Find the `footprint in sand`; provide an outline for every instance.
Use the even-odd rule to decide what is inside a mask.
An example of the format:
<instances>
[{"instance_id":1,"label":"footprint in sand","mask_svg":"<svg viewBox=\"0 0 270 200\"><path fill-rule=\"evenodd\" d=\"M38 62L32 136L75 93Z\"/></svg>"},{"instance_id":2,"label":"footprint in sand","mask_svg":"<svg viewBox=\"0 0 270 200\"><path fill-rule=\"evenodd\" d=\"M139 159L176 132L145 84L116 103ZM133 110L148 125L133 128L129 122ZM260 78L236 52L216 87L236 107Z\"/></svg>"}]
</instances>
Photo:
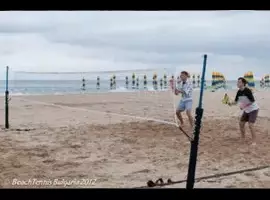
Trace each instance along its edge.
<instances>
[{"instance_id":1,"label":"footprint in sand","mask_svg":"<svg viewBox=\"0 0 270 200\"><path fill-rule=\"evenodd\" d=\"M246 176L251 177L255 177L255 174L252 172L247 172L243 174Z\"/></svg>"},{"instance_id":2,"label":"footprint in sand","mask_svg":"<svg viewBox=\"0 0 270 200\"><path fill-rule=\"evenodd\" d=\"M225 188L236 188L236 186L234 185L229 185L225 186Z\"/></svg>"},{"instance_id":3,"label":"footprint in sand","mask_svg":"<svg viewBox=\"0 0 270 200\"><path fill-rule=\"evenodd\" d=\"M268 172L264 172L263 174L268 177L270 177L270 171L266 171Z\"/></svg>"},{"instance_id":4,"label":"footprint in sand","mask_svg":"<svg viewBox=\"0 0 270 200\"><path fill-rule=\"evenodd\" d=\"M181 169L185 167L186 167L186 163L179 163L175 166L180 169Z\"/></svg>"},{"instance_id":5,"label":"footprint in sand","mask_svg":"<svg viewBox=\"0 0 270 200\"><path fill-rule=\"evenodd\" d=\"M80 148L82 146L79 144L73 144L69 147L74 148Z\"/></svg>"},{"instance_id":6,"label":"footprint in sand","mask_svg":"<svg viewBox=\"0 0 270 200\"><path fill-rule=\"evenodd\" d=\"M19 161L13 161L15 162L11 162L13 163L11 164L14 168L18 168L22 167L22 166Z\"/></svg>"},{"instance_id":7,"label":"footprint in sand","mask_svg":"<svg viewBox=\"0 0 270 200\"><path fill-rule=\"evenodd\" d=\"M79 156L75 158L79 159L86 159L90 157L88 156Z\"/></svg>"},{"instance_id":8,"label":"footprint in sand","mask_svg":"<svg viewBox=\"0 0 270 200\"><path fill-rule=\"evenodd\" d=\"M140 170L138 171L132 172L132 174L143 173L149 173L151 171L148 169L142 169L144 170Z\"/></svg>"},{"instance_id":9,"label":"footprint in sand","mask_svg":"<svg viewBox=\"0 0 270 200\"><path fill-rule=\"evenodd\" d=\"M44 162L42 163L48 164L56 162L56 160L54 159L47 159L41 162Z\"/></svg>"},{"instance_id":10,"label":"footprint in sand","mask_svg":"<svg viewBox=\"0 0 270 200\"><path fill-rule=\"evenodd\" d=\"M60 170L60 167L62 171L64 169L69 169L73 167L77 167L81 164L74 162L66 162L64 163L57 163L53 165L53 169L56 170Z\"/></svg>"}]
</instances>

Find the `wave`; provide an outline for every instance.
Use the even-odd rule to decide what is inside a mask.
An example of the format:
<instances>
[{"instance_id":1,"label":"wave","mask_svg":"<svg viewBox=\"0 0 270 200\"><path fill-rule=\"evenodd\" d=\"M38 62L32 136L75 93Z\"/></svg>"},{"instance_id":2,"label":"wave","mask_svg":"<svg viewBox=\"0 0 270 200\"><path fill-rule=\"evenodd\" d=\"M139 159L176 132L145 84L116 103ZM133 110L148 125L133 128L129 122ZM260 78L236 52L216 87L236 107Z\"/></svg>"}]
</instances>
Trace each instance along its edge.
<instances>
[{"instance_id":1,"label":"wave","mask_svg":"<svg viewBox=\"0 0 270 200\"><path fill-rule=\"evenodd\" d=\"M130 90L124 87L119 87L113 90L109 90L108 92L134 92L134 90Z\"/></svg>"}]
</instances>

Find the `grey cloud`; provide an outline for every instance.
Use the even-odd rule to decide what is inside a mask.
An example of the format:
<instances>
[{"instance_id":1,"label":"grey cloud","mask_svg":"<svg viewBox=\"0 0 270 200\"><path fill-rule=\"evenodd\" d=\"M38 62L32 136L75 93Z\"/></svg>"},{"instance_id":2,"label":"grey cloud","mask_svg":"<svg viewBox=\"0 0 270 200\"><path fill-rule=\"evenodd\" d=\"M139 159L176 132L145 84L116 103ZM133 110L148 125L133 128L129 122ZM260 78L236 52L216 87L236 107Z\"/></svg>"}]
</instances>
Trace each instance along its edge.
<instances>
[{"instance_id":1,"label":"grey cloud","mask_svg":"<svg viewBox=\"0 0 270 200\"><path fill-rule=\"evenodd\" d=\"M79 45L98 48L112 47L131 51L154 52L161 54L175 54L181 52L217 52L220 54L235 54L245 56L257 56L264 57L269 48L266 44L270 42L266 36L269 30L265 30L266 26L261 26L261 33L257 30L244 30L241 34L241 27L239 28L240 21L222 28L219 32L215 28L187 25L186 28L177 28L177 20L172 23L160 23L160 25L149 23L149 27L142 29L132 29L112 30L110 29L95 33L97 30L90 30L84 34L80 34L79 30L76 34L59 37L55 35L47 37L52 41L68 43L74 45ZM229 13L228 15L221 14L221 24L224 17L230 17ZM269 24L270 28L270 23L266 21L264 25ZM252 52L251 49L256 49L256 52ZM236 15L238 15L242 15L242 11ZM228 25L228 20L224 20ZM247 28L245 24L244 29Z\"/></svg>"},{"instance_id":2,"label":"grey cloud","mask_svg":"<svg viewBox=\"0 0 270 200\"><path fill-rule=\"evenodd\" d=\"M84 60L88 60L91 64L91 59L105 61L109 63L108 68L115 67L121 62L137 64L145 64L155 66L193 65L197 66L201 65L202 54L207 53L214 56L212 58L212 65L235 66L243 66L242 71L245 66L258 66L263 70L269 61L268 53L270 49L270 13L266 12L239 11L227 12L109 12L97 12L27 12L23 14L18 12L12 13L5 12L0 14L0 33L14 33L23 35L25 33L35 33L45 40L50 47L67 57L66 62L71 58ZM0 54L7 54L12 52L18 55L19 49L14 49L1 47ZM32 45L35 47L29 47L29 51L37 52L33 49L39 45ZM39 51L42 52L44 41L40 43ZM35 43L40 39L36 39L31 41ZM62 62L66 59L63 57Z\"/></svg>"},{"instance_id":3,"label":"grey cloud","mask_svg":"<svg viewBox=\"0 0 270 200\"><path fill-rule=\"evenodd\" d=\"M113 34L100 34L99 36L89 35L86 39L85 37L73 39L64 38L57 40L51 40L55 42L60 42L88 47L91 49L96 48L96 57L104 58L114 57L122 57L123 60L130 59L133 61L160 63L168 63L175 64L178 62L190 62L191 61L186 59L186 53L214 52L221 55L237 55L247 57L267 58L267 55L270 49L269 45L268 38L257 40L241 37L224 38L220 40L213 38L202 37L202 39L196 38L195 36L185 37L183 33L181 39L177 34L172 32L166 33L160 33L154 30L152 31L149 30L141 33L136 32ZM110 48L115 49L108 52L110 56L106 53L106 48ZM125 57L127 53L129 57ZM94 55L95 51L91 54Z\"/></svg>"},{"instance_id":4,"label":"grey cloud","mask_svg":"<svg viewBox=\"0 0 270 200\"><path fill-rule=\"evenodd\" d=\"M34 12L15 12L9 11L7 12L1 12L0 15L0 33L18 34L19 33L42 33L50 30L54 28L56 24L55 24L53 20L44 13ZM34 16L38 14L38 17Z\"/></svg>"},{"instance_id":5,"label":"grey cloud","mask_svg":"<svg viewBox=\"0 0 270 200\"><path fill-rule=\"evenodd\" d=\"M0 33L16 34L21 33L36 33L48 31L52 28L50 26L46 27L42 26L31 26L19 25L13 26L15 25L4 24L0 24Z\"/></svg>"}]
</instances>

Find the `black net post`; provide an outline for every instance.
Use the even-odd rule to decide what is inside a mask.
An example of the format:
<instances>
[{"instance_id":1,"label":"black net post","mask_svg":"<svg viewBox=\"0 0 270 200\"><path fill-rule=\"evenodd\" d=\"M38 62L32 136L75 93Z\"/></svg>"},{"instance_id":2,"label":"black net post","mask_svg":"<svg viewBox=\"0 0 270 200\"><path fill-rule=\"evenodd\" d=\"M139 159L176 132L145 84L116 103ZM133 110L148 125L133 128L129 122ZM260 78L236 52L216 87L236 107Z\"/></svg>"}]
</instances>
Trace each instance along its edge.
<instances>
[{"instance_id":1,"label":"black net post","mask_svg":"<svg viewBox=\"0 0 270 200\"><path fill-rule=\"evenodd\" d=\"M6 83L5 98L5 128L8 129L9 129L9 97L8 82L8 76L9 68L7 65L6 70Z\"/></svg>"},{"instance_id":2,"label":"black net post","mask_svg":"<svg viewBox=\"0 0 270 200\"><path fill-rule=\"evenodd\" d=\"M188 171L187 180L186 189L192 189L194 188L195 176L196 169L197 155L198 151L199 137L201 125L201 121L203 114L202 104L204 87L206 66L207 60L207 55L204 55L203 70L201 80L201 86L200 93L199 104L197 108L196 107L195 125L194 134L194 138L191 142L190 156L189 161L189 167Z\"/></svg>"}]
</instances>

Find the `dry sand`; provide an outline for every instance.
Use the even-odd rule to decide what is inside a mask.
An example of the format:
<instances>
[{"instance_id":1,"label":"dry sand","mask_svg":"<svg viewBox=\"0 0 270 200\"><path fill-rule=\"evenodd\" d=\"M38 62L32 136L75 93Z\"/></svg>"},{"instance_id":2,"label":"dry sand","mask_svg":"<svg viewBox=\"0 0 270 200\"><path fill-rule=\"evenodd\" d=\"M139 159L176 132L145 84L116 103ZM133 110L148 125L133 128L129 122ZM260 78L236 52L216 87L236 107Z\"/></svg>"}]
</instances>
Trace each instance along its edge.
<instances>
[{"instance_id":1,"label":"dry sand","mask_svg":"<svg viewBox=\"0 0 270 200\"><path fill-rule=\"evenodd\" d=\"M185 136L174 126L170 123L174 123L174 101L176 104L179 98L174 98L170 92L143 92L139 93L115 93L91 95L87 94L75 95L40 96L12 96L10 103L10 130L4 130L4 107L1 109L2 113L0 119L2 123L0 135L0 186L5 188L24 187L64 187L64 181L72 187L105 188L103 187L127 188L144 186L149 179L155 180L159 178L177 180L186 179L188 164L190 144ZM261 109L256 126L258 140L256 148L250 145L250 133L247 128L247 143L243 144L239 139L238 119L241 113L238 107L227 107L220 102L225 92L211 92L205 91L203 125L201 130L196 177L267 165L270 165L270 137L269 133L270 125L269 111L270 103L270 95L267 91L255 92ZM266 169L197 182L194 187L222 187L251 188L255 187L270 188L270 168ZM147 121L146 117L170 122L169 124L159 122ZM198 103L198 93L194 91L194 111ZM168 186L170 187L185 187L185 183ZM229 91L229 97L234 97L236 91ZM185 116L186 123L183 129L190 130ZM0 102L4 105L4 99L0 98ZM137 119L129 116L141 116ZM21 181L15 184L16 180Z\"/></svg>"}]
</instances>

